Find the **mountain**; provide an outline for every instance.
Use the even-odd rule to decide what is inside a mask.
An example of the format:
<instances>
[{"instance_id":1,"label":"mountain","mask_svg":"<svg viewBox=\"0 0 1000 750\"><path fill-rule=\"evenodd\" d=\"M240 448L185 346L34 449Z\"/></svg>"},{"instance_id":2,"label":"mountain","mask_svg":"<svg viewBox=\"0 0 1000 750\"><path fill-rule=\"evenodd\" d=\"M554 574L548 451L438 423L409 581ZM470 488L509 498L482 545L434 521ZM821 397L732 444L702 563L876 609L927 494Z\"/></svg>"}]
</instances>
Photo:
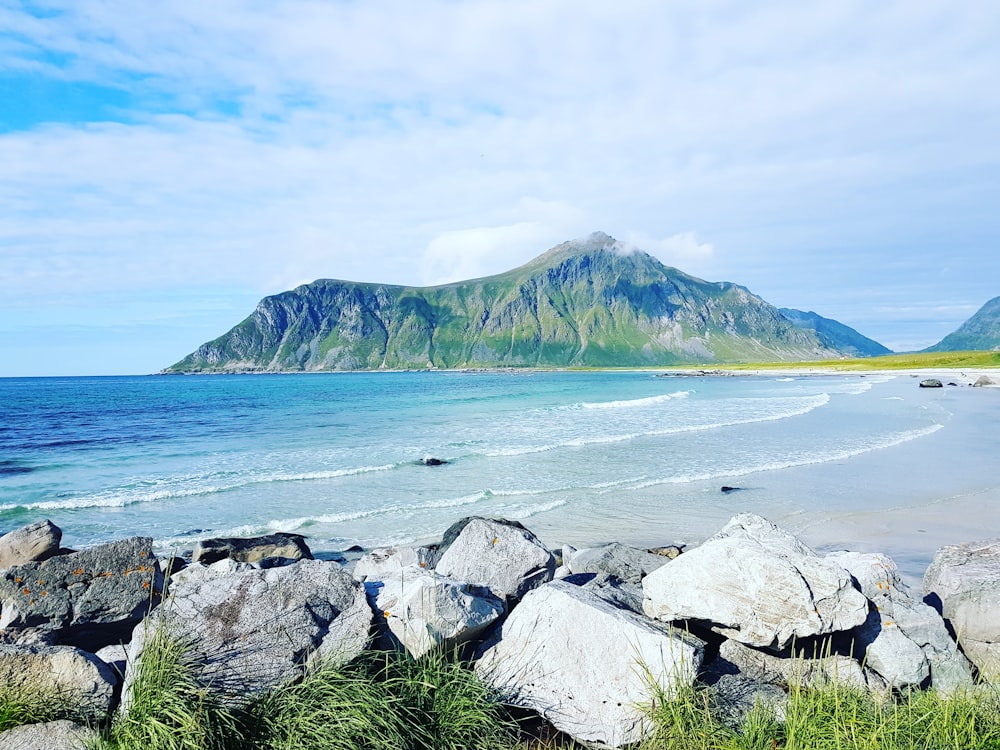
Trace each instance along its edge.
<instances>
[{"instance_id":1,"label":"mountain","mask_svg":"<svg viewBox=\"0 0 1000 750\"><path fill-rule=\"evenodd\" d=\"M938 351L1000 350L1000 297L995 297L984 304L982 308L978 311L955 331L933 346L929 347L923 351Z\"/></svg>"},{"instance_id":2,"label":"mountain","mask_svg":"<svg viewBox=\"0 0 1000 750\"><path fill-rule=\"evenodd\" d=\"M815 331L822 344L855 357L870 357L891 354L891 350L874 340L864 336L854 329L835 320L823 317L812 311L807 312L786 308L779 308L782 314L798 327Z\"/></svg>"},{"instance_id":3,"label":"mountain","mask_svg":"<svg viewBox=\"0 0 1000 750\"><path fill-rule=\"evenodd\" d=\"M668 267L642 251L627 251L611 237L598 232L585 239L563 243L517 269L496 276L426 288L321 280L263 299L252 314L224 335L203 345L164 372L261 372L446 367L547 366L660 366L683 363L819 359L842 356L843 352L822 342L815 332L795 326L778 310L743 287L728 282L709 283Z\"/></svg>"}]
</instances>

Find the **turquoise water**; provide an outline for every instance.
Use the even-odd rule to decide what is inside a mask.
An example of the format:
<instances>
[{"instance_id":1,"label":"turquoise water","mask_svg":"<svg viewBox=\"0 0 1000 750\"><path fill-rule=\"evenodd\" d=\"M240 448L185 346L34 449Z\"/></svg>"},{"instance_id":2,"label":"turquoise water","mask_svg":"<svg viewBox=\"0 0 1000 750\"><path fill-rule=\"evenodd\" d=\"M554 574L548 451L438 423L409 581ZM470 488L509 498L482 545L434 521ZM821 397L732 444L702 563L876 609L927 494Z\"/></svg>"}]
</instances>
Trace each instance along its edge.
<instances>
[{"instance_id":1,"label":"turquoise water","mask_svg":"<svg viewBox=\"0 0 1000 750\"><path fill-rule=\"evenodd\" d=\"M840 491L845 475L857 489L860 470L877 483L880 462L870 462L946 434L954 412L946 397L920 393L909 379L884 376L730 377L658 377L646 372L430 372L186 377L0 379L0 532L46 517L64 529L66 545L83 546L137 534L152 535L161 549L184 548L206 535L254 535L279 530L305 534L316 550L431 540L463 514L499 515L520 520L548 542L584 544L607 539L646 543L684 540L707 534L734 512L752 509L780 521L825 508L869 509L880 500ZM838 471L800 496L792 481L810 466ZM424 456L448 460L445 466L423 466ZM741 492L721 494L721 485L741 486Z\"/></svg>"}]
</instances>

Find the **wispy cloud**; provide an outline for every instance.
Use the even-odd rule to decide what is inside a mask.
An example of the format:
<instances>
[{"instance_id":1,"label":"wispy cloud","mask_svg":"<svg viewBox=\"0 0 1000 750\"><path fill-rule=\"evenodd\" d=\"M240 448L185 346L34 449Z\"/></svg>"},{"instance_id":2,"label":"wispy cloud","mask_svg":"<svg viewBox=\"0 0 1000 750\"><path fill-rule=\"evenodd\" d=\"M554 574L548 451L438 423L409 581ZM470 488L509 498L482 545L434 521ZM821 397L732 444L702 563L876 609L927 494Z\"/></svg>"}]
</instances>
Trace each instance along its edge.
<instances>
[{"instance_id":1,"label":"wispy cloud","mask_svg":"<svg viewBox=\"0 0 1000 750\"><path fill-rule=\"evenodd\" d=\"M50 305L53 299L130 289L253 289L262 295L322 276L417 285L502 271L565 239L602 229L696 275L741 282L775 303L851 313L853 325L876 320L885 299L845 304L853 289L875 287L900 305L891 290L904 283L913 308L926 298L983 300L997 293L1000 185L1000 102L994 94L1000 59L992 32L1000 23L1000 6L989 2L768 2L538 2L490 0L364 3L227 0L146 5L110 0L0 5L0 91L28 92L33 85L67 98L63 120L57 107L17 108L15 100L0 104L0 307Z\"/></svg>"}]
</instances>

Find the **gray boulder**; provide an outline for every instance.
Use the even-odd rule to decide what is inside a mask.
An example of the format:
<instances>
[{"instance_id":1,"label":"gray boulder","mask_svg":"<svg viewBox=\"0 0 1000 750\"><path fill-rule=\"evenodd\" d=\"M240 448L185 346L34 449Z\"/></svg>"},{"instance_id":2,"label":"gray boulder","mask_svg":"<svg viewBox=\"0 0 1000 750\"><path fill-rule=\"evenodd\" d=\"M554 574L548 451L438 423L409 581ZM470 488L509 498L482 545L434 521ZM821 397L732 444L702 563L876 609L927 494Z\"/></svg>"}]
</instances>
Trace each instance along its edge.
<instances>
[{"instance_id":1,"label":"gray boulder","mask_svg":"<svg viewBox=\"0 0 1000 750\"><path fill-rule=\"evenodd\" d=\"M356 580L363 581L369 580L376 581L383 580L400 574L403 569L414 566L424 569L433 569L440 555L439 551L426 547L403 546L399 547L379 548L373 549L361 557L354 566L353 575Z\"/></svg>"},{"instance_id":2,"label":"gray boulder","mask_svg":"<svg viewBox=\"0 0 1000 750\"><path fill-rule=\"evenodd\" d=\"M840 566L823 559L793 536L753 513L735 516L719 533L700 546L684 553L646 576L642 582L645 598L642 606L647 615L666 622L693 620L707 623L715 632L750 645L783 648L793 639L849 630L865 622L869 610L867 597L854 588L850 574Z\"/></svg>"},{"instance_id":3,"label":"gray boulder","mask_svg":"<svg viewBox=\"0 0 1000 750\"><path fill-rule=\"evenodd\" d=\"M239 705L255 696L299 678L308 665L322 658L344 663L359 654L367 645L373 616L362 587L335 563L305 560L290 566L251 570L173 585L163 606L135 629L130 647L122 705L128 705L135 669L145 648L158 632L186 643L199 667L199 681L212 687L226 704Z\"/></svg>"},{"instance_id":4,"label":"gray boulder","mask_svg":"<svg viewBox=\"0 0 1000 750\"><path fill-rule=\"evenodd\" d=\"M770 710L778 721L784 721L789 697L783 688L774 683L764 682L739 674L724 674L712 686L712 702L719 715L731 728L739 730L743 727L747 717L754 709Z\"/></svg>"},{"instance_id":5,"label":"gray boulder","mask_svg":"<svg viewBox=\"0 0 1000 750\"><path fill-rule=\"evenodd\" d=\"M713 668L718 671L738 674L747 679L761 683L781 685L795 685L807 688L816 688L836 684L859 690L879 689L884 690L886 686L878 677L866 672L858 662L849 656L837 654L817 655L788 652L781 655L750 647L733 640L726 640L721 644L718 659L720 663L713 664Z\"/></svg>"},{"instance_id":6,"label":"gray boulder","mask_svg":"<svg viewBox=\"0 0 1000 750\"><path fill-rule=\"evenodd\" d=\"M931 378L923 380L919 383L919 388L943 388L943 383L938 379Z\"/></svg>"},{"instance_id":7,"label":"gray boulder","mask_svg":"<svg viewBox=\"0 0 1000 750\"><path fill-rule=\"evenodd\" d=\"M62 531L49 520L44 520L20 528L0 536L0 570L13 566L43 560L56 554L58 550L62 535Z\"/></svg>"},{"instance_id":8,"label":"gray boulder","mask_svg":"<svg viewBox=\"0 0 1000 750\"><path fill-rule=\"evenodd\" d=\"M678 685L691 685L702 663L704 643L678 630L617 608L588 591L561 580L529 592L500 627L495 642L484 651L474 670L511 704L537 711L558 729L581 741L615 747L638 742L648 735L651 727L644 711L654 699L652 689L660 689L668 697L674 695Z\"/></svg>"},{"instance_id":9,"label":"gray boulder","mask_svg":"<svg viewBox=\"0 0 1000 750\"><path fill-rule=\"evenodd\" d=\"M437 563L436 572L469 584L487 587L496 595L509 601L516 601L529 591L553 579L555 568L555 557L531 532L517 524L492 519L472 518L466 520ZM446 540L450 537L446 531Z\"/></svg>"},{"instance_id":10,"label":"gray boulder","mask_svg":"<svg viewBox=\"0 0 1000 750\"><path fill-rule=\"evenodd\" d=\"M988 387L996 385L992 379L987 376L983 375L978 378L972 385L975 387Z\"/></svg>"},{"instance_id":11,"label":"gray boulder","mask_svg":"<svg viewBox=\"0 0 1000 750\"><path fill-rule=\"evenodd\" d=\"M942 618L933 608L913 598L899 576L895 561L880 553L838 552L826 556L849 571L872 603L868 621L856 631L858 644L865 649L865 665L877 672L894 687L919 686L930 678L935 689L947 692L973 685L970 665L948 633Z\"/></svg>"},{"instance_id":12,"label":"gray boulder","mask_svg":"<svg viewBox=\"0 0 1000 750\"><path fill-rule=\"evenodd\" d=\"M23 692L48 698L61 714L86 722L105 720L111 708L117 680L112 670L94 655L72 646L22 646L0 645L0 685L15 693Z\"/></svg>"},{"instance_id":13,"label":"gray boulder","mask_svg":"<svg viewBox=\"0 0 1000 750\"><path fill-rule=\"evenodd\" d=\"M416 566L400 569L398 574L376 581L370 581L366 586L370 602L376 614L376 619L411 656L418 658L436 647L448 650L478 637L504 614L504 603L486 589L474 587L439 575Z\"/></svg>"},{"instance_id":14,"label":"gray boulder","mask_svg":"<svg viewBox=\"0 0 1000 750\"><path fill-rule=\"evenodd\" d=\"M99 736L97 731L68 720L59 720L50 722L18 726L0 733L0 750L85 750L96 746Z\"/></svg>"},{"instance_id":15,"label":"gray boulder","mask_svg":"<svg viewBox=\"0 0 1000 750\"><path fill-rule=\"evenodd\" d=\"M238 562L253 563L270 558L283 558L295 560L304 559L312 559L312 554L302 535L287 533L276 533L268 535L246 538L213 538L201 540L196 544L192 556L192 562L200 562L207 565L227 558Z\"/></svg>"},{"instance_id":16,"label":"gray boulder","mask_svg":"<svg viewBox=\"0 0 1000 750\"><path fill-rule=\"evenodd\" d=\"M565 562L573 574L590 573L613 576L627 583L639 584L643 577L667 563L670 558L618 543L614 542L602 546L579 550Z\"/></svg>"},{"instance_id":17,"label":"gray boulder","mask_svg":"<svg viewBox=\"0 0 1000 750\"><path fill-rule=\"evenodd\" d=\"M939 610L955 635L963 651L978 669L981 676L990 681L1000 681L1000 538L975 543L944 547L938 550L924 577L925 600Z\"/></svg>"},{"instance_id":18,"label":"gray boulder","mask_svg":"<svg viewBox=\"0 0 1000 750\"><path fill-rule=\"evenodd\" d=\"M14 566L0 572L0 628L26 628L59 629L61 642L79 645L92 651L110 643L126 640L133 627L157 603L163 584L149 538L135 537L70 554L53 557L43 561Z\"/></svg>"}]
</instances>

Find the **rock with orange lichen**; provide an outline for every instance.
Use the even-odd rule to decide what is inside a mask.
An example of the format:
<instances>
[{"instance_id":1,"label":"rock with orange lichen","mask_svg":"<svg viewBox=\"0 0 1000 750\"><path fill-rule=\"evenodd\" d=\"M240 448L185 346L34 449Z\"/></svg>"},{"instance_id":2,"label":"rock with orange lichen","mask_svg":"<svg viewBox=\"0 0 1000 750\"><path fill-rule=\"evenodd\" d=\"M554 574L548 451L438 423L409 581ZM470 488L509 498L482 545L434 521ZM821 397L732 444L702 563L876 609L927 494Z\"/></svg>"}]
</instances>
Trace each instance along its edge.
<instances>
[{"instance_id":1,"label":"rock with orange lichen","mask_svg":"<svg viewBox=\"0 0 1000 750\"><path fill-rule=\"evenodd\" d=\"M59 631L59 641L93 650L127 638L132 629L159 600L163 580L148 537L134 537L66 555L56 556L43 561L14 566L0 572L0 629L36 628Z\"/></svg>"}]
</instances>

